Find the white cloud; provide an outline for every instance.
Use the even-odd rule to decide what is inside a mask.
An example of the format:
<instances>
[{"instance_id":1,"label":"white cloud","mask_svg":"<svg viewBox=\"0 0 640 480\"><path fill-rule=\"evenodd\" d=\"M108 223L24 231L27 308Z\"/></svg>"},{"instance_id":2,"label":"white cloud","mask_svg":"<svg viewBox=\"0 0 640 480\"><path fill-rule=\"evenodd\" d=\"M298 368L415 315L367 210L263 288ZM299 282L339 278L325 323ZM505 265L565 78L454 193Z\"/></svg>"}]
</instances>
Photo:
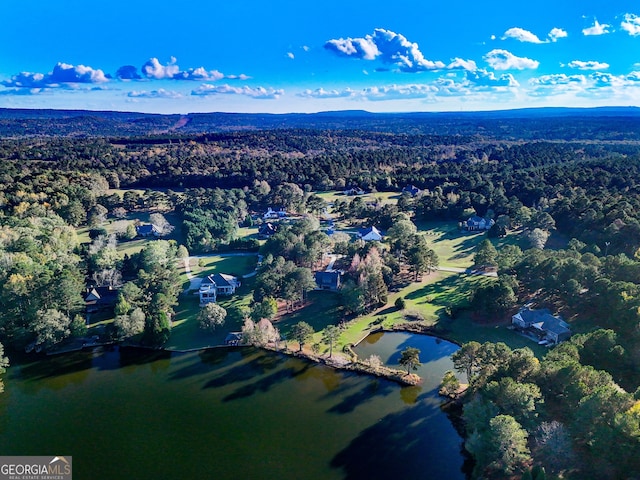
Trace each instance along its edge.
<instances>
[{"instance_id":1,"label":"white cloud","mask_svg":"<svg viewBox=\"0 0 640 480\"><path fill-rule=\"evenodd\" d=\"M536 35L531 32L518 27L514 27L507 30L502 38L504 40L508 38L513 38L522 42L540 44L545 42L539 39Z\"/></svg>"},{"instance_id":2,"label":"white cloud","mask_svg":"<svg viewBox=\"0 0 640 480\"><path fill-rule=\"evenodd\" d=\"M402 35L388 30L377 28L372 35L367 35L363 38L343 38L330 40L325 43L325 48L339 55L367 60L379 59L387 64L395 65L402 72L414 72L444 69L444 62L427 60L421 52L417 43L412 43Z\"/></svg>"},{"instance_id":3,"label":"white cloud","mask_svg":"<svg viewBox=\"0 0 640 480\"><path fill-rule=\"evenodd\" d=\"M247 86L239 87L234 87L227 84L221 85L202 84L201 86L191 92L191 95L198 96L232 95L242 95L257 99L276 99L285 93L283 89L278 89L259 87L251 87Z\"/></svg>"},{"instance_id":4,"label":"white cloud","mask_svg":"<svg viewBox=\"0 0 640 480\"><path fill-rule=\"evenodd\" d=\"M175 57L171 57L169 63L165 65L161 64L157 58L153 57L143 64L141 71L146 78L153 79L167 79L180 80L203 81L216 81L225 78L240 78L243 76L228 76L217 70L206 70L204 67L190 68L186 70L181 70Z\"/></svg>"},{"instance_id":5,"label":"white cloud","mask_svg":"<svg viewBox=\"0 0 640 480\"><path fill-rule=\"evenodd\" d=\"M492 40L496 40L496 35L491 35L490 38Z\"/></svg>"},{"instance_id":6,"label":"white cloud","mask_svg":"<svg viewBox=\"0 0 640 480\"><path fill-rule=\"evenodd\" d=\"M310 49L310 47L306 45L303 45L301 48L306 52L308 52Z\"/></svg>"},{"instance_id":7,"label":"white cloud","mask_svg":"<svg viewBox=\"0 0 640 480\"><path fill-rule=\"evenodd\" d=\"M294 53L290 52L287 52L286 55L288 58L292 59L296 58L295 57Z\"/></svg>"},{"instance_id":8,"label":"white cloud","mask_svg":"<svg viewBox=\"0 0 640 480\"><path fill-rule=\"evenodd\" d=\"M640 82L640 71L635 71L630 73L626 76L626 79L631 82Z\"/></svg>"},{"instance_id":9,"label":"white cloud","mask_svg":"<svg viewBox=\"0 0 640 480\"><path fill-rule=\"evenodd\" d=\"M608 69L610 65L606 63L602 62L592 61L585 61L575 60L568 63L569 68L574 68L582 70L601 70Z\"/></svg>"},{"instance_id":10,"label":"white cloud","mask_svg":"<svg viewBox=\"0 0 640 480\"><path fill-rule=\"evenodd\" d=\"M583 35L588 36L594 36L606 34L610 33L609 28L612 26L608 24L601 24L596 20L594 20L594 25L590 27L586 28L582 30Z\"/></svg>"},{"instance_id":11,"label":"white cloud","mask_svg":"<svg viewBox=\"0 0 640 480\"><path fill-rule=\"evenodd\" d=\"M640 35L640 17L634 14L628 14L630 13L624 15L624 21L621 22L621 28L626 31L629 35L636 36Z\"/></svg>"},{"instance_id":12,"label":"white cloud","mask_svg":"<svg viewBox=\"0 0 640 480\"><path fill-rule=\"evenodd\" d=\"M4 87L28 88L33 89L62 87L73 88L73 84L95 84L108 82L109 80L102 70L82 65L72 65L60 62L54 66L52 73L47 74L26 72L22 72L13 76L7 81L0 82Z\"/></svg>"},{"instance_id":13,"label":"white cloud","mask_svg":"<svg viewBox=\"0 0 640 480\"><path fill-rule=\"evenodd\" d=\"M556 42L558 38L564 38L568 37L568 33L564 30L560 28L554 28L549 32L548 36L549 38L552 42Z\"/></svg>"},{"instance_id":14,"label":"white cloud","mask_svg":"<svg viewBox=\"0 0 640 480\"><path fill-rule=\"evenodd\" d=\"M378 101L396 99L406 99L429 98L433 96L439 90L435 85L427 84L410 84L408 85L401 85L379 86L369 87L362 90L359 95L367 100Z\"/></svg>"},{"instance_id":15,"label":"white cloud","mask_svg":"<svg viewBox=\"0 0 640 480\"><path fill-rule=\"evenodd\" d=\"M326 90L322 88L318 88L314 90L307 89L297 95L306 98L319 98L323 99L332 98L340 98L353 97L356 92L348 88L340 91L335 89L331 90Z\"/></svg>"},{"instance_id":16,"label":"white cloud","mask_svg":"<svg viewBox=\"0 0 640 480\"><path fill-rule=\"evenodd\" d=\"M373 60L380 55L380 53L371 35L368 35L364 38L344 38L328 40L325 44L325 48L343 56L350 56L367 60Z\"/></svg>"},{"instance_id":17,"label":"white cloud","mask_svg":"<svg viewBox=\"0 0 640 480\"><path fill-rule=\"evenodd\" d=\"M517 57L508 51L500 49L494 49L485 55L483 58L490 66L496 70L505 70L514 69L518 70L531 69L535 69L539 66L539 62L525 57Z\"/></svg>"},{"instance_id":18,"label":"white cloud","mask_svg":"<svg viewBox=\"0 0 640 480\"><path fill-rule=\"evenodd\" d=\"M621 87L625 85L625 77L620 76L616 76L608 73L594 72L589 77L594 83L594 87Z\"/></svg>"},{"instance_id":19,"label":"white cloud","mask_svg":"<svg viewBox=\"0 0 640 480\"><path fill-rule=\"evenodd\" d=\"M586 77L583 75L581 75L551 74L553 75L546 75L535 78L530 79L529 82L531 85L540 86L570 85L586 85Z\"/></svg>"},{"instance_id":20,"label":"white cloud","mask_svg":"<svg viewBox=\"0 0 640 480\"><path fill-rule=\"evenodd\" d=\"M127 96L131 98L164 98L171 99L180 98L183 96L179 92L162 89L147 91L131 91L127 93Z\"/></svg>"},{"instance_id":21,"label":"white cloud","mask_svg":"<svg viewBox=\"0 0 640 480\"><path fill-rule=\"evenodd\" d=\"M489 72L485 70L478 70L474 72L466 72L466 78L472 85L486 87L518 87L519 83L515 79L512 74L503 74L498 77L497 78L494 72Z\"/></svg>"},{"instance_id":22,"label":"white cloud","mask_svg":"<svg viewBox=\"0 0 640 480\"><path fill-rule=\"evenodd\" d=\"M170 62L166 65L162 65L157 58L153 57L143 64L141 70L144 75L149 78L160 79L171 79L180 72L178 65L176 65L177 60L175 57L171 57Z\"/></svg>"},{"instance_id":23,"label":"white cloud","mask_svg":"<svg viewBox=\"0 0 640 480\"><path fill-rule=\"evenodd\" d=\"M460 69L469 71L473 71L477 70L477 66L474 60L466 60L455 57L452 61L447 67L447 69Z\"/></svg>"}]
</instances>

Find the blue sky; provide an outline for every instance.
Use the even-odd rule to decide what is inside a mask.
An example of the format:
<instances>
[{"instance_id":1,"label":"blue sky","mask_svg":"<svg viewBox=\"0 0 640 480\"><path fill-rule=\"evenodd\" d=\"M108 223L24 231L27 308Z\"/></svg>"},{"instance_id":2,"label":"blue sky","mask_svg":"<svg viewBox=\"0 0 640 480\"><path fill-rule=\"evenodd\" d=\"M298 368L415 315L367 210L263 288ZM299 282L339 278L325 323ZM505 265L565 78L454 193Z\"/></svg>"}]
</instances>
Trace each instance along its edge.
<instances>
[{"instance_id":1,"label":"blue sky","mask_svg":"<svg viewBox=\"0 0 640 480\"><path fill-rule=\"evenodd\" d=\"M49 0L30 2L6 2L0 17L0 106L20 108L75 108L170 113L207 112L313 112L331 110L358 109L383 112L487 110L550 106L586 107L608 105L640 106L640 4L636 1L584 1L542 0L535 2L494 1L350 1L296 2L280 0L193 1L109 0L98 2Z\"/></svg>"}]
</instances>

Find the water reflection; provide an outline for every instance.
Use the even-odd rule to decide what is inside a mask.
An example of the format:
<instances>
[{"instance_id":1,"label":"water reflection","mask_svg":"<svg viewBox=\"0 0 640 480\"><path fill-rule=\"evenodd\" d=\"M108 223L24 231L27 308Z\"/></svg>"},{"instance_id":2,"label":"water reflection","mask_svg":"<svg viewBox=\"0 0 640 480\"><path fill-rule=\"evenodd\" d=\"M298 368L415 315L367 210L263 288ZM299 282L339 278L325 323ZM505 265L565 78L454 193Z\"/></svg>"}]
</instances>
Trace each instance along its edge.
<instances>
[{"instance_id":1,"label":"water reflection","mask_svg":"<svg viewBox=\"0 0 640 480\"><path fill-rule=\"evenodd\" d=\"M391 382L355 373L347 373L277 354L250 349L219 349L183 354L121 349L93 351L15 363L6 377L7 392L0 396L0 452L6 455L29 455L56 450L72 452L78 478L113 480L127 470L127 477L139 480L162 478L214 478L218 480L242 478L297 478L327 480L369 478L461 478L460 438L428 388L403 388ZM448 470L441 469L436 462L447 462ZM432 465L424 459L425 455L434 457ZM385 343L382 337L375 346Z\"/></svg>"}]
</instances>

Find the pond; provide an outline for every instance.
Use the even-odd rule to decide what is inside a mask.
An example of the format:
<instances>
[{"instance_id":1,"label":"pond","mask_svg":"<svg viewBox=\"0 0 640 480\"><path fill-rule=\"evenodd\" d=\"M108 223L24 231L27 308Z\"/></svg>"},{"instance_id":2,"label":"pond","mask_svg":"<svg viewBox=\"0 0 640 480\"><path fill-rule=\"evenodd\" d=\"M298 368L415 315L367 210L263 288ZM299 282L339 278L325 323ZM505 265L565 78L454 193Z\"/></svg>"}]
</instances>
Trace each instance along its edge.
<instances>
[{"instance_id":1,"label":"pond","mask_svg":"<svg viewBox=\"0 0 640 480\"><path fill-rule=\"evenodd\" d=\"M34 360L16 360L5 376L6 392L0 396L0 451L2 455L72 455L76 478L107 479L205 478L224 479L325 479L434 478L463 479L461 441L427 384L416 394L387 381L350 373L344 373L300 360L248 348L235 350L219 349L184 354L124 349L96 350Z\"/></svg>"}]
</instances>

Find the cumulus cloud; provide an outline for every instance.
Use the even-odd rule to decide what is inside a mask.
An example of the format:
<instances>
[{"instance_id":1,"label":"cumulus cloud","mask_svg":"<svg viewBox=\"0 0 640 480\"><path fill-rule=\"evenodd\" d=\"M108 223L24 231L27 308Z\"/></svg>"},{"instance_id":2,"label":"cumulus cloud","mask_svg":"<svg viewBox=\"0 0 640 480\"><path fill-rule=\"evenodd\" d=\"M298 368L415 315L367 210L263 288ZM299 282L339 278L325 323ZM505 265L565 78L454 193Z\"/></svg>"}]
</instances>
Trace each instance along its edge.
<instances>
[{"instance_id":1,"label":"cumulus cloud","mask_svg":"<svg viewBox=\"0 0 640 480\"><path fill-rule=\"evenodd\" d=\"M318 88L314 90L307 89L297 95L304 98L318 98L322 99L337 98L344 98L351 97L355 95L355 91L349 88L342 90L326 90L322 88Z\"/></svg>"},{"instance_id":2,"label":"cumulus cloud","mask_svg":"<svg viewBox=\"0 0 640 480\"><path fill-rule=\"evenodd\" d=\"M202 84L201 86L191 92L191 95L198 96L232 95L242 95L257 99L276 99L284 94L284 90L278 89L259 87L250 87L246 86L240 87L234 87L227 84L221 85Z\"/></svg>"},{"instance_id":3,"label":"cumulus cloud","mask_svg":"<svg viewBox=\"0 0 640 480\"><path fill-rule=\"evenodd\" d=\"M215 81L225 78L224 74L216 70L207 71L204 67L192 68L183 71L177 64L177 58L171 57L170 61L165 65L161 64L159 60L154 57L145 62L141 69L144 76L150 79L166 79L183 80L206 81Z\"/></svg>"},{"instance_id":4,"label":"cumulus cloud","mask_svg":"<svg viewBox=\"0 0 640 480\"><path fill-rule=\"evenodd\" d=\"M466 72L466 78L472 85L486 87L518 87L519 83L515 79L512 74L503 74L497 77L494 72L489 72L485 70L478 70L474 72Z\"/></svg>"},{"instance_id":5,"label":"cumulus cloud","mask_svg":"<svg viewBox=\"0 0 640 480\"><path fill-rule=\"evenodd\" d=\"M635 71L630 73L625 78L631 82L640 82L640 73L639 71Z\"/></svg>"},{"instance_id":6,"label":"cumulus cloud","mask_svg":"<svg viewBox=\"0 0 640 480\"><path fill-rule=\"evenodd\" d=\"M625 78L620 76L616 76L608 73L594 72L589 77L594 83L594 87L621 87L625 85Z\"/></svg>"},{"instance_id":7,"label":"cumulus cloud","mask_svg":"<svg viewBox=\"0 0 640 480\"><path fill-rule=\"evenodd\" d=\"M582 70L599 70L608 69L610 65L606 63L602 62L592 61L585 61L575 60L568 63L569 68L574 68Z\"/></svg>"},{"instance_id":8,"label":"cumulus cloud","mask_svg":"<svg viewBox=\"0 0 640 480\"><path fill-rule=\"evenodd\" d=\"M610 33L609 28L612 26L608 24L600 24L596 19L593 26L586 28L582 30L583 35L588 36L594 36L606 34Z\"/></svg>"},{"instance_id":9,"label":"cumulus cloud","mask_svg":"<svg viewBox=\"0 0 640 480\"><path fill-rule=\"evenodd\" d=\"M530 79L529 84L536 86L544 86L567 85L586 85L586 77L582 75L550 74L552 75L546 75L535 78Z\"/></svg>"},{"instance_id":10,"label":"cumulus cloud","mask_svg":"<svg viewBox=\"0 0 640 480\"><path fill-rule=\"evenodd\" d=\"M548 36L549 38L552 42L556 42L558 38L564 38L568 37L568 33L564 30L560 28L554 28L549 32Z\"/></svg>"},{"instance_id":11,"label":"cumulus cloud","mask_svg":"<svg viewBox=\"0 0 640 480\"><path fill-rule=\"evenodd\" d=\"M162 89L147 91L132 91L128 92L127 96L131 98L164 98L171 99L180 98L183 96L179 92Z\"/></svg>"},{"instance_id":12,"label":"cumulus cloud","mask_svg":"<svg viewBox=\"0 0 640 480\"><path fill-rule=\"evenodd\" d=\"M296 58L295 57L294 53L290 52L287 52L286 55L288 58L292 59Z\"/></svg>"},{"instance_id":13,"label":"cumulus cloud","mask_svg":"<svg viewBox=\"0 0 640 480\"><path fill-rule=\"evenodd\" d=\"M545 43L536 36L536 35L531 32L518 27L514 27L507 30L502 38L504 40L508 38L513 38L522 42L533 43L538 44Z\"/></svg>"},{"instance_id":14,"label":"cumulus cloud","mask_svg":"<svg viewBox=\"0 0 640 480\"><path fill-rule=\"evenodd\" d=\"M518 70L531 69L535 69L539 66L539 62L525 57L517 57L508 51L500 49L494 49L486 54L483 58L494 70L505 70L514 69Z\"/></svg>"},{"instance_id":15,"label":"cumulus cloud","mask_svg":"<svg viewBox=\"0 0 640 480\"><path fill-rule=\"evenodd\" d=\"M640 35L640 17L634 14L628 14L630 13L624 15L624 19L621 23L621 28L629 34L629 35L636 36Z\"/></svg>"},{"instance_id":16,"label":"cumulus cloud","mask_svg":"<svg viewBox=\"0 0 640 480\"><path fill-rule=\"evenodd\" d=\"M326 42L324 46L327 50L341 56L357 58L365 60L372 60L379 59L387 64L395 65L402 72L414 72L444 69L444 62L427 60L421 52L417 43L410 42L407 38L400 34L388 30L377 28L373 34L360 38L347 38L333 39Z\"/></svg>"},{"instance_id":17,"label":"cumulus cloud","mask_svg":"<svg viewBox=\"0 0 640 480\"><path fill-rule=\"evenodd\" d=\"M538 44L542 44L552 42L556 42L558 38L564 38L568 36L568 34L565 30L555 27L547 35L548 38L543 40L533 33L527 30L518 27L514 27L507 30L501 40L505 40L508 38L512 38L521 42Z\"/></svg>"},{"instance_id":18,"label":"cumulus cloud","mask_svg":"<svg viewBox=\"0 0 640 480\"><path fill-rule=\"evenodd\" d=\"M433 96L439 90L435 85L427 84L410 84L408 85L401 85L379 86L369 87L364 89L360 92L360 96L369 100L376 101L398 99L407 99L428 98Z\"/></svg>"},{"instance_id":19,"label":"cumulus cloud","mask_svg":"<svg viewBox=\"0 0 640 480\"><path fill-rule=\"evenodd\" d=\"M12 76L10 80L0 82L4 87L27 88L36 88L59 87L64 86L68 87L73 84L87 84L108 82L109 80L102 70L92 68L87 66L81 65L76 66L60 62L54 68L51 73L46 74L38 73L22 72L16 75Z\"/></svg>"},{"instance_id":20,"label":"cumulus cloud","mask_svg":"<svg viewBox=\"0 0 640 480\"><path fill-rule=\"evenodd\" d=\"M119 68L116 72L116 78L124 80L137 80L142 78L138 73L136 67L131 65L126 65Z\"/></svg>"},{"instance_id":21,"label":"cumulus cloud","mask_svg":"<svg viewBox=\"0 0 640 480\"><path fill-rule=\"evenodd\" d=\"M474 71L477 70L477 66L474 60L466 60L455 57L447 67L447 69L458 69L470 71Z\"/></svg>"},{"instance_id":22,"label":"cumulus cloud","mask_svg":"<svg viewBox=\"0 0 640 480\"><path fill-rule=\"evenodd\" d=\"M178 65L176 65L177 60L175 57L171 57L170 62L166 65L162 65L156 57L150 59L144 63L141 69L142 73L148 78L161 79L171 79L180 72Z\"/></svg>"}]
</instances>

